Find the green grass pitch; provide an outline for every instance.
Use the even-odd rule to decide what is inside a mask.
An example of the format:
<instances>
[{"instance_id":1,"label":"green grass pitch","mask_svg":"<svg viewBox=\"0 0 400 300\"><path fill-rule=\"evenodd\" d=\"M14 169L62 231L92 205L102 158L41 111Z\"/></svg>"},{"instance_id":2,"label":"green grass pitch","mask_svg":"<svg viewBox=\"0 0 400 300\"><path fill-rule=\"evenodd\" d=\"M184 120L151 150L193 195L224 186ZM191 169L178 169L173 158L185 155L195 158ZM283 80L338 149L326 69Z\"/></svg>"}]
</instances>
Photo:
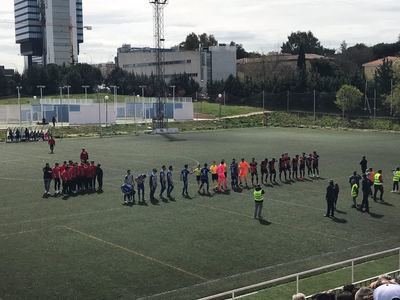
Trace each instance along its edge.
<instances>
[{"instance_id":1,"label":"green grass pitch","mask_svg":"<svg viewBox=\"0 0 400 300\"><path fill-rule=\"evenodd\" d=\"M57 142L54 156L49 154L46 143L0 144L0 298L5 299L148 299L192 299L286 275L331 263L400 246L399 229L400 195L390 193L392 180L391 171L399 162L400 141L397 134L350 131L261 128L179 134L172 139L149 135L99 139L67 139ZM193 199L182 199L178 174L184 164L193 165L223 158L229 162L233 158L277 158L283 151L292 154L317 150L321 157L320 166L323 179L265 188L266 196L264 215L271 225L263 225L252 218L254 203L250 191L205 197L196 194L195 177L191 177L189 191ZM81 147L88 149L91 158L103 164L105 176L105 193L79 196L65 200L58 198L41 199L43 187L41 170L45 163L72 159L78 160ZM148 172L155 166L158 170L162 164L175 166L176 201L157 205L124 207L119 187L127 167L135 173ZM370 214L364 214L351 208L348 178L352 171L359 170L359 162L362 155L366 155L372 167L384 170L386 205L371 202ZM331 178L339 182L341 189L336 222L323 216L325 209L324 194L327 182ZM148 197L148 182L145 190Z\"/></svg>"}]
</instances>

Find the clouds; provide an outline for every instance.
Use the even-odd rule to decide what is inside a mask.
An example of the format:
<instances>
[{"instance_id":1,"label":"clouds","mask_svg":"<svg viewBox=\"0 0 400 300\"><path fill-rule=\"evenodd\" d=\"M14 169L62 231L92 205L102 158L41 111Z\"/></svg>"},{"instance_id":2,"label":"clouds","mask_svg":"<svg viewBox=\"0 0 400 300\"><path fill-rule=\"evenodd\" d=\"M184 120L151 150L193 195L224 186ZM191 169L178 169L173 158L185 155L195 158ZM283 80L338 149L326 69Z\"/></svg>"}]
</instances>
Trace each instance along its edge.
<instances>
[{"instance_id":1,"label":"clouds","mask_svg":"<svg viewBox=\"0 0 400 300\"><path fill-rule=\"evenodd\" d=\"M398 20L400 13L400 3L396 0L312 0L195 0L170 0L165 10L165 18L166 46L173 46L182 41L189 32L203 33L213 33L220 42L228 43L232 40L243 44L246 49L265 52L278 50L282 43L292 31L303 30L311 30L322 42L323 46L337 48L343 39L350 45L360 42L370 44L395 41L399 33ZM83 0L84 24L93 26L93 30L85 32L85 42L81 47L81 61L92 62L102 62L111 60L116 53L116 49L124 43L129 43L135 46L152 46L153 40L152 7L147 0ZM13 20L13 1L5 0L0 10L0 46L1 51L0 64L8 65L12 63L19 66L23 66L23 59L18 56L18 47L15 43L13 24L1 22L3 20Z\"/></svg>"}]
</instances>

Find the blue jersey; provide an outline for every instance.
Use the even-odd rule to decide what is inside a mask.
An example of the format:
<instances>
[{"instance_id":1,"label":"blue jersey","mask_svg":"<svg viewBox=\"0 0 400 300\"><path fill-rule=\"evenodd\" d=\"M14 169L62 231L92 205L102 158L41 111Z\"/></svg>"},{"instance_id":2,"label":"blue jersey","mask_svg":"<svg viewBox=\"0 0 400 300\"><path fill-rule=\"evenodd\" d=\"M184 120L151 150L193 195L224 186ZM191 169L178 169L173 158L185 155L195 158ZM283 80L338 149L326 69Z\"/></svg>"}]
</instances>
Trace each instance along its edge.
<instances>
[{"instance_id":1,"label":"blue jersey","mask_svg":"<svg viewBox=\"0 0 400 300\"><path fill-rule=\"evenodd\" d=\"M201 179L204 180L208 180L208 175L210 171L208 168L205 167L201 169Z\"/></svg>"},{"instance_id":2,"label":"blue jersey","mask_svg":"<svg viewBox=\"0 0 400 300\"><path fill-rule=\"evenodd\" d=\"M188 181L188 177L190 173L190 171L186 169L183 169L181 172L181 177L182 181L186 181L184 182Z\"/></svg>"},{"instance_id":3,"label":"blue jersey","mask_svg":"<svg viewBox=\"0 0 400 300\"><path fill-rule=\"evenodd\" d=\"M160 177L160 183L163 185L165 185L166 181L166 178L165 171L161 171L159 175Z\"/></svg>"},{"instance_id":4,"label":"blue jersey","mask_svg":"<svg viewBox=\"0 0 400 300\"><path fill-rule=\"evenodd\" d=\"M230 166L230 171L233 176L237 175L238 173L238 164L236 163L233 164L233 162Z\"/></svg>"},{"instance_id":5,"label":"blue jersey","mask_svg":"<svg viewBox=\"0 0 400 300\"><path fill-rule=\"evenodd\" d=\"M167 174L167 180L168 184L171 184L169 185L173 184L173 176L172 171L168 171Z\"/></svg>"}]
</instances>

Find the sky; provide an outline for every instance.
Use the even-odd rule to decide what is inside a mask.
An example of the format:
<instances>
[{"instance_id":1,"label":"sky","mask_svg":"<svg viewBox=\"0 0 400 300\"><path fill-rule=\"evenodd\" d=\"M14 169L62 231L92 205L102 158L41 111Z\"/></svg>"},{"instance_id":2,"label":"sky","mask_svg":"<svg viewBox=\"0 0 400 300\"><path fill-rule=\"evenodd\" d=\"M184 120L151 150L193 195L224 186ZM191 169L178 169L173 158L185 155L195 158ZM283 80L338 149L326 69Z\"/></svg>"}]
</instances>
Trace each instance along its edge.
<instances>
[{"instance_id":1,"label":"sky","mask_svg":"<svg viewBox=\"0 0 400 300\"><path fill-rule=\"evenodd\" d=\"M325 47L337 49L344 39L349 46L361 42L371 45L381 42L396 42L400 33L400 0L394 0L248 0L170 0L165 9L165 27L166 47L174 46L184 40L187 34L193 32L214 34L219 43L228 43L232 40L243 45L246 50L267 53L271 51L279 51L281 45L292 31L312 31ZM140 47L153 45L153 12L148 0L83 0L84 20L85 25L92 26L92 31L85 31L85 42L81 47L79 62L95 63L112 61L118 47L125 43ZM0 65L23 71L23 58L19 54L19 45L15 44L13 0L0 0Z\"/></svg>"}]
</instances>

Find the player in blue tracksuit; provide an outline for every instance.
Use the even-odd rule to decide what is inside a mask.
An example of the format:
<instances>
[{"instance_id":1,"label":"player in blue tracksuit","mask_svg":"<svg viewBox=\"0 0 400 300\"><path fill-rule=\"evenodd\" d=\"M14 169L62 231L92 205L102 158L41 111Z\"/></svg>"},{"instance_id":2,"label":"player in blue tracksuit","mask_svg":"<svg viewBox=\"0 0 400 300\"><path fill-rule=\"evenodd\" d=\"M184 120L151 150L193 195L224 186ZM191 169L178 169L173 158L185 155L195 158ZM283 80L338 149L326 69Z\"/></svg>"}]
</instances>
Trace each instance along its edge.
<instances>
[{"instance_id":1,"label":"player in blue tracksuit","mask_svg":"<svg viewBox=\"0 0 400 300\"><path fill-rule=\"evenodd\" d=\"M167 197L170 198L171 198L171 193L174 188L173 177L173 167L171 166L169 166L167 173Z\"/></svg>"},{"instance_id":2,"label":"player in blue tracksuit","mask_svg":"<svg viewBox=\"0 0 400 300\"><path fill-rule=\"evenodd\" d=\"M205 194L205 190L204 186L206 186L207 192L207 194L210 194L209 189L209 178L208 173L209 175L210 171L208 168L208 166L206 162L200 172L201 174L200 176L201 184L198 191L199 194L202 188L203 190L203 194Z\"/></svg>"},{"instance_id":3,"label":"player in blue tracksuit","mask_svg":"<svg viewBox=\"0 0 400 300\"><path fill-rule=\"evenodd\" d=\"M162 167L159 175L161 188L160 193L160 197L161 199L164 198L163 194L164 192L167 188L166 168L166 167L164 164Z\"/></svg>"},{"instance_id":4,"label":"player in blue tracksuit","mask_svg":"<svg viewBox=\"0 0 400 300\"><path fill-rule=\"evenodd\" d=\"M188 169L188 165L185 165L183 170L181 172L180 178L183 183L183 185L182 196L187 197L189 197L188 190L188 183L190 172Z\"/></svg>"},{"instance_id":5,"label":"player in blue tracksuit","mask_svg":"<svg viewBox=\"0 0 400 300\"><path fill-rule=\"evenodd\" d=\"M157 170L155 169L153 169L151 173L149 178L150 196L150 201L155 201L156 199L154 197L157 187Z\"/></svg>"},{"instance_id":6,"label":"player in blue tracksuit","mask_svg":"<svg viewBox=\"0 0 400 300\"><path fill-rule=\"evenodd\" d=\"M234 190L239 189L239 185L238 180L239 170L238 165L235 159L233 159L231 164L230 165L231 180L231 184L232 190Z\"/></svg>"}]
</instances>

